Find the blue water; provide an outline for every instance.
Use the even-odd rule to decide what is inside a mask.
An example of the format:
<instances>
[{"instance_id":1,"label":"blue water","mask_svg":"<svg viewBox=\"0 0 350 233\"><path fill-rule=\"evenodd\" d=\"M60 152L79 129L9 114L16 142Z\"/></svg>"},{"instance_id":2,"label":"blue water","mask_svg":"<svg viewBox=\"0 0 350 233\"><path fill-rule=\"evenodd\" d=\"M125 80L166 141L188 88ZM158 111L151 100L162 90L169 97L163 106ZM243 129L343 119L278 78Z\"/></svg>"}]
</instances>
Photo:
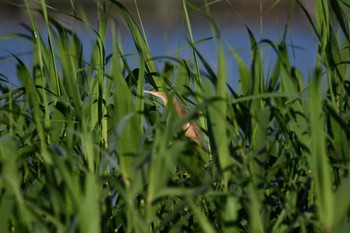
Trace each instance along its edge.
<instances>
[{"instance_id":1,"label":"blue water","mask_svg":"<svg viewBox=\"0 0 350 233\"><path fill-rule=\"evenodd\" d=\"M268 39L275 43L279 43L283 35L285 24L285 20L272 21L264 21L262 25L260 20L252 20L249 22L240 22L235 18L231 18L226 14L226 18L220 19L218 23L220 30L222 42L226 51L227 71L227 81L234 89L237 88L238 76L237 66L232 55L229 52L228 45L235 49L249 66L251 59L249 35L244 23L246 23L258 41L262 39ZM181 59L193 60L192 49L189 47L184 35L188 35L186 29L186 25L177 23L164 25L160 27L155 25L154 21L145 20L144 23L146 34L151 52L154 57L163 56L176 56ZM312 71L315 61L317 43L316 38L309 24L299 19L295 22L291 22L288 27L287 42L289 46L290 58L292 64L304 74L305 78ZM23 39L12 39L6 40L0 40L0 72L1 76L6 76L9 81L17 85L19 84L16 73L16 62L11 53L16 55L30 67L32 64L32 45L30 41ZM79 34L84 46L84 54L88 62L89 56L94 38L94 34L82 25L69 19L62 22L70 22L70 27ZM1 19L0 32L0 37L12 33L27 33L24 28L20 26L20 21L14 17L8 16ZM217 60L215 46L213 39L209 39L202 42L196 45L198 49L215 71ZM132 67L138 67L136 52L131 35L124 28L120 28L124 54L131 54L129 61ZM198 19L192 26L193 33L195 41L199 41L213 36L209 23L204 20L198 24ZM263 61L266 75L272 69L272 65L276 58L274 51L268 46L261 45L263 49ZM108 37L106 43L106 54L112 53L110 36ZM161 69L163 62L162 60L157 60L158 67ZM46 36L43 25L41 25L44 39ZM232 24L232 19L236 21Z\"/></svg>"}]
</instances>

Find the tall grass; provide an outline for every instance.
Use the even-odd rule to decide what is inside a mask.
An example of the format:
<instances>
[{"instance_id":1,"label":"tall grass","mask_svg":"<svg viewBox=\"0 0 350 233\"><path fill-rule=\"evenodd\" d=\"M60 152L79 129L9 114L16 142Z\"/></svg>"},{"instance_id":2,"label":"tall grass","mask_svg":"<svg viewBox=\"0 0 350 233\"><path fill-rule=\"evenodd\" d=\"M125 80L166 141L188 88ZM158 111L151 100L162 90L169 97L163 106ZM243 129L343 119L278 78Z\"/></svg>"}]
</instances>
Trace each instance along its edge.
<instances>
[{"instance_id":1,"label":"tall grass","mask_svg":"<svg viewBox=\"0 0 350 233\"><path fill-rule=\"evenodd\" d=\"M289 60L291 50L286 44L287 24L282 41L274 42L268 38L258 41L248 28L251 46L251 64L245 64L234 48L229 48L229 55L225 52L218 28L210 17L210 4L205 4L204 9L183 0L183 12L189 33L188 42L193 51L193 64L177 58L168 59L163 70L157 70L139 18L137 22L121 2L113 0L98 3L99 17L99 28L90 28L96 35L88 60L83 55L85 49L78 35L51 17L48 4L43 0L36 6L33 1L23 0L30 20L27 35L14 35L33 44L33 66L29 67L15 54L20 87L15 88L3 79L0 100L0 226L1 232L253 232L346 232L350 231L349 214L350 199L349 156L350 123L349 96L349 6L345 1L331 0L316 0L315 20L299 1L294 1L304 12L318 39L318 51L315 55L316 67L310 67L310 75L305 77ZM217 57L217 70L210 66L196 46L189 12L200 13L212 28ZM132 69L123 52L123 45L115 29L110 8L117 10L130 30L137 52L138 68ZM188 112L180 118L172 101L164 107L156 98L144 94L145 86L165 92L169 99L177 98ZM205 150L185 136L181 126L190 120L198 123L207 144ZM237 61L239 86L236 91L227 86L226 61L228 55ZM271 47L277 56L272 72L264 73L262 45ZM70 1L73 12L71 16L87 25L83 11L78 15L74 2ZM112 37L112 51L106 51L105 42L108 30ZM45 21L46 37L38 27L38 15ZM13 38L13 34L0 39Z\"/></svg>"}]
</instances>

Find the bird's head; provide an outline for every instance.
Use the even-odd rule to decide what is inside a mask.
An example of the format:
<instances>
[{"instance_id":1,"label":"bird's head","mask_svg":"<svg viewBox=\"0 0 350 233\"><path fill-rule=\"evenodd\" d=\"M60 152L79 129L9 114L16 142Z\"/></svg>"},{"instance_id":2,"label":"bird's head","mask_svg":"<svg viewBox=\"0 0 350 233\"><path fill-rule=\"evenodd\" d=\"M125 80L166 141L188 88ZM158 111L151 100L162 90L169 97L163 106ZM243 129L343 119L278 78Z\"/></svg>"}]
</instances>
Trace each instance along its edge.
<instances>
[{"instance_id":1,"label":"bird's head","mask_svg":"<svg viewBox=\"0 0 350 233\"><path fill-rule=\"evenodd\" d=\"M144 90L145 93L149 93L150 94L158 97L163 101L164 105L166 105L168 101L167 96L164 92L154 91L152 91Z\"/></svg>"}]
</instances>

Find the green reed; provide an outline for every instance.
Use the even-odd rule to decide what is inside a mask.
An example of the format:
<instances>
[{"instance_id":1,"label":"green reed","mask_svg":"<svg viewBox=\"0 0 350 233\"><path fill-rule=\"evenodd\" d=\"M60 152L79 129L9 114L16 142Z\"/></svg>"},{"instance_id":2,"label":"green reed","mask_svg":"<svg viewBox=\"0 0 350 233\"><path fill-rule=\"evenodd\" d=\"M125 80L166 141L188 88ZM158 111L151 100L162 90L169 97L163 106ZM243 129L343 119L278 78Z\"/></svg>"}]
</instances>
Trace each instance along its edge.
<instances>
[{"instance_id":1,"label":"green reed","mask_svg":"<svg viewBox=\"0 0 350 233\"><path fill-rule=\"evenodd\" d=\"M94 29L87 20L83 11L70 1L72 12L65 15L83 24L95 35L88 59L82 55L85 49L79 36L51 16L52 7L43 0L39 2L24 0L24 6L31 22L26 34L4 35L1 39L21 38L31 42L33 49L33 66L29 67L14 53L20 87L13 87L5 80L1 83L0 108L0 232L226 232L348 232L350 199L349 126L349 4L340 0L317 0L314 19L299 1L293 1L305 14L319 42L314 67L310 67L310 76L304 76L289 60L290 49L286 44L288 25L280 42L273 42L268 38L258 41L249 29L252 63L246 64L233 47L226 53L218 27L209 15L211 3L206 1L200 6L182 0L184 19L188 31L187 42L193 53L193 63L174 57L164 63L164 69L157 69L146 38L139 13L137 21L122 3L114 0L97 2L99 25ZM210 66L196 46L190 16L191 12L201 15L212 29L217 59L216 69ZM123 50L123 45L113 23L120 18L126 24L132 36L137 53L138 68L132 69ZM168 98L176 97L188 112L180 118L173 103L163 106L157 98L147 95L143 91L146 85L152 89L166 92ZM185 136L181 126L191 120L199 125L206 143L204 149ZM234 90L227 85L226 56L232 57L238 65L238 89ZM262 46L269 46L276 54L278 59L271 64L272 72L264 73ZM37 17L41 17L45 23L46 37L39 31ZM112 38L112 51L106 51L105 42L108 31Z\"/></svg>"}]
</instances>

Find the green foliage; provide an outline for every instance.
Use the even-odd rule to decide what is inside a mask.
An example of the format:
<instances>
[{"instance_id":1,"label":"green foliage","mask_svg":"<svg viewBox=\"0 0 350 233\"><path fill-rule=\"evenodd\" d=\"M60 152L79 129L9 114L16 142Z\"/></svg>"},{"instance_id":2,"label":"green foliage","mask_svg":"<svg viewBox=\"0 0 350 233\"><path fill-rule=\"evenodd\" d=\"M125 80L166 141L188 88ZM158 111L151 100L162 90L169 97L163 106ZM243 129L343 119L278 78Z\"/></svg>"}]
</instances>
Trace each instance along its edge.
<instances>
[{"instance_id":1,"label":"green foliage","mask_svg":"<svg viewBox=\"0 0 350 233\"><path fill-rule=\"evenodd\" d=\"M14 54L21 86L14 89L2 85L0 100L0 232L349 232L350 157L349 54L349 4L342 0L316 1L316 13L314 21L300 2L296 2L306 14L318 39L319 47L315 56L316 64L309 76L305 77L289 61L289 49L286 45L287 24L284 36L278 43L265 39L258 42L249 28L252 59L249 67L232 47L226 55L218 29L210 17L210 4L204 4L205 11L183 0L184 15L189 32L188 42L193 51L193 70L190 62L170 57L161 71L156 69L144 34L128 10L120 2L113 0L98 3L99 17L98 29L91 29L95 34L88 63L83 56L83 45L78 35L51 17L49 7L44 0L35 9L32 1L24 0L31 25L27 35L8 35L1 39L17 37L30 41L33 46L33 67L28 67ZM190 9L202 15L212 27L217 56L217 71L212 68L198 50L193 36L189 13ZM123 52L122 44L116 35L113 22L109 22L110 7L120 13L130 30L138 55L138 68L132 71ZM143 94L146 84L154 89L166 92L168 99L176 98L188 112L183 116L178 116L174 102L163 107L156 98ZM204 149L186 137L182 126L191 120L199 125L206 142ZM226 85L226 56L231 56L237 63L239 72L237 92ZM277 55L271 74L264 73L262 46L270 46ZM45 20L47 38L40 33L36 19L39 15ZM110 30L113 43L112 51L105 51L106 34ZM74 18L89 26L83 14L79 17L71 0Z\"/></svg>"}]
</instances>

